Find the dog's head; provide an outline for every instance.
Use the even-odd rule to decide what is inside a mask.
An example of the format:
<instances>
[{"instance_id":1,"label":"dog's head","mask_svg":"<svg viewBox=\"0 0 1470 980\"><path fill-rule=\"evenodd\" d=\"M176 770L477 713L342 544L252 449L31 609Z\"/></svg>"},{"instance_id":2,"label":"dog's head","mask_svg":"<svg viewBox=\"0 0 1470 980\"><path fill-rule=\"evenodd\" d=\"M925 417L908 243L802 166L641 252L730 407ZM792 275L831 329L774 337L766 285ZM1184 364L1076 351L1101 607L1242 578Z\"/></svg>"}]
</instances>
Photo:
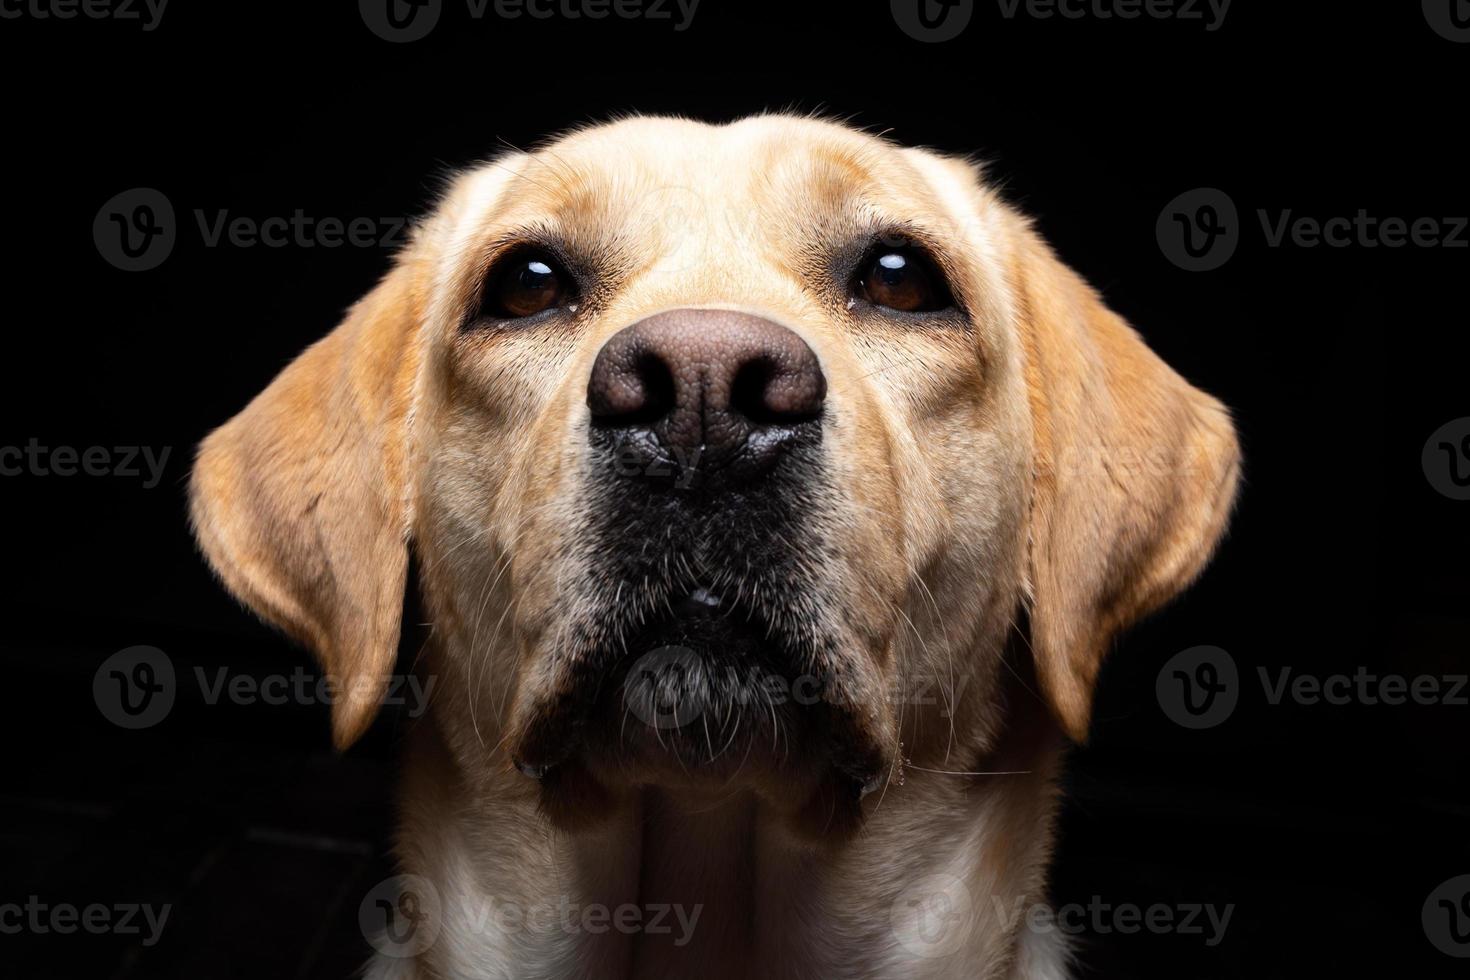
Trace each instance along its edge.
<instances>
[{"instance_id":1,"label":"dog's head","mask_svg":"<svg viewBox=\"0 0 1470 980\"><path fill-rule=\"evenodd\" d=\"M460 759L522 769L564 803L633 784L745 785L790 812L851 810L905 756L939 765L949 752L983 750L999 723L995 688L1007 628L1024 609L1041 692L1064 731L1083 739L1100 658L1116 631L1181 589L1198 571L1221 533L1234 493L1239 457L1227 411L1164 365L965 163L813 120L764 116L725 126L643 117L576 132L534 153L509 155L460 176L380 285L201 448L191 487L195 527L205 553L233 593L315 650L346 694L333 709L337 742L350 744L370 721L395 658L410 548L418 552L444 729Z\"/></svg>"}]
</instances>

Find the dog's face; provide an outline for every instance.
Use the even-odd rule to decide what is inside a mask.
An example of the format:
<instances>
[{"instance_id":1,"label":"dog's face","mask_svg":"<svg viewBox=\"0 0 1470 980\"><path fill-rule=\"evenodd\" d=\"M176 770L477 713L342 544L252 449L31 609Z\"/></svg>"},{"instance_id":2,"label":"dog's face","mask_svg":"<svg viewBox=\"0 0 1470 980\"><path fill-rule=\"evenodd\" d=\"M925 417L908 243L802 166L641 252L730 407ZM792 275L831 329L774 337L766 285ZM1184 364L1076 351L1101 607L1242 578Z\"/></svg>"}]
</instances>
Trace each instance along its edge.
<instances>
[{"instance_id":1,"label":"dog's face","mask_svg":"<svg viewBox=\"0 0 1470 980\"><path fill-rule=\"evenodd\" d=\"M1061 726L1080 739L1101 651L1116 630L1178 590L1198 570L1219 534L1234 491L1237 447L1224 409L1171 372L962 163L812 120L767 116L725 126L642 118L581 131L532 154L511 155L460 177L381 286L202 449L192 493L200 542L228 585L252 606L314 647L349 695L335 710L338 741L348 743L366 726L394 657L409 548L417 549L440 683L436 712L460 762L539 778L552 811L569 817L630 785L745 786L799 819L849 814L908 757L923 766L984 749L1003 719L994 687L1007 628L1024 608L1042 690Z\"/></svg>"},{"instance_id":2,"label":"dog's face","mask_svg":"<svg viewBox=\"0 0 1470 980\"><path fill-rule=\"evenodd\" d=\"M469 713L487 705L515 763L559 786L569 779L760 781L773 797L801 799L819 789L857 797L889 771L898 741L901 672L938 678L981 625L994 590L1011 591L1020 542L1030 450L1016 335L1005 329L1003 269L987 261L971 198L937 162L828 125L761 119L728 128L641 119L576 135L531 156L511 158L467 178L451 198L453 248L439 253L437 274L452 296L431 331L436 395L418 425L425 441L418 530L436 627L456 633ZM914 616L937 628L922 578L946 594L946 624L963 640L916 643Z\"/></svg>"}]
</instances>

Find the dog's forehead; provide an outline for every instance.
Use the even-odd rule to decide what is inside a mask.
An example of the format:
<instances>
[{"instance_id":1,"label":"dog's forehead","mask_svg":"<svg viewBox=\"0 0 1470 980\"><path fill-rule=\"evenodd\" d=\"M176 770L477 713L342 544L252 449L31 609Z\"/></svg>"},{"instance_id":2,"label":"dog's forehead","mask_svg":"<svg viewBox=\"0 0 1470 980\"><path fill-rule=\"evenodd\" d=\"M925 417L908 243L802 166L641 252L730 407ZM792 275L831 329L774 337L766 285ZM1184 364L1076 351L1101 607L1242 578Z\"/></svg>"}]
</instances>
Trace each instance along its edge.
<instances>
[{"instance_id":1,"label":"dog's forehead","mask_svg":"<svg viewBox=\"0 0 1470 980\"><path fill-rule=\"evenodd\" d=\"M471 176L482 186L475 221L513 224L552 223L561 229L600 226L644 216L735 211L791 217L793 208L809 221L825 221L876 213L904 220L935 219L945 204L915 152L833 122L767 115L720 125L676 118L638 117L578 130L534 151L487 164Z\"/></svg>"},{"instance_id":2,"label":"dog's forehead","mask_svg":"<svg viewBox=\"0 0 1470 980\"><path fill-rule=\"evenodd\" d=\"M563 159L580 159L616 174L629 164L642 173L662 178L680 177L713 183L737 169L750 174L769 173L786 168L802 171L838 169L847 180L861 184L896 162L897 150L886 142L856 130L829 122L763 115L723 125L660 116L632 118L571 133L546 146L540 154Z\"/></svg>"}]
</instances>

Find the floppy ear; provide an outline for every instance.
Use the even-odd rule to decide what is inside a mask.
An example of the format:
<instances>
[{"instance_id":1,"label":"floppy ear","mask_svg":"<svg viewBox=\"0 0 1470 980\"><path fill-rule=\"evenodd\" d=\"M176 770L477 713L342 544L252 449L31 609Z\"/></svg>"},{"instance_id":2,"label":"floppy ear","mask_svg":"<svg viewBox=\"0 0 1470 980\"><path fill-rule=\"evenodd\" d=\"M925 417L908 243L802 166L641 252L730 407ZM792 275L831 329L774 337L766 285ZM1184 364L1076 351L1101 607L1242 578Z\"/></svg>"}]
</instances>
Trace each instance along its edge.
<instances>
[{"instance_id":1,"label":"floppy ear","mask_svg":"<svg viewBox=\"0 0 1470 980\"><path fill-rule=\"evenodd\" d=\"M405 259L326 337L306 350L237 416L211 434L200 447L190 482L191 521L202 552L228 589L255 612L316 652L333 687L333 735L339 749L352 744L371 723L395 661L408 557L409 505L409 427L418 360L415 336L419 305L411 263Z\"/></svg>"},{"instance_id":2,"label":"floppy ear","mask_svg":"<svg viewBox=\"0 0 1470 980\"><path fill-rule=\"evenodd\" d=\"M1093 688L1106 649L1117 632L1177 594L1200 572L1222 533L1236 492L1240 465L1239 447L1228 411L1219 401L1193 387L1146 347L1141 338L1027 228L1013 274L1021 292L1024 345L1035 454L1028 575L1031 640L1043 691L1059 723L1076 742L1086 740Z\"/></svg>"}]
</instances>

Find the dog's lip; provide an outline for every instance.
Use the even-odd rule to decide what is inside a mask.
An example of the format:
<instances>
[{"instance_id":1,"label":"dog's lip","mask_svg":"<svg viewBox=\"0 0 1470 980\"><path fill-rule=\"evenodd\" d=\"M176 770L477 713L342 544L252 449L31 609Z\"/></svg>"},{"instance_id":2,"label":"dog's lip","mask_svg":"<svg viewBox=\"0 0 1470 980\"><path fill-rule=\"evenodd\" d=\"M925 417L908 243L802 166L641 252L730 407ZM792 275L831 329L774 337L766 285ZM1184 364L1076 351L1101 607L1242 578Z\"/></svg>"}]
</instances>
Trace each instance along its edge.
<instances>
[{"instance_id":1,"label":"dog's lip","mask_svg":"<svg viewBox=\"0 0 1470 980\"><path fill-rule=\"evenodd\" d=\"M533 737L523 741L511 759L512 766L525 777L540 782L583 749L581 742L584 727L597 699L605 695L605 684L598 682L588 686L576 686L563 692L548 713L555 721L536 725L531 730ZM667 642L680 644L693 635L731 631L731 635L758 628L751 617L708 585L696 585L668 600L665 613L640 628L668 632ZM609 652L607 659L600 661L607 677L613 677L636 661L625 649L618 653ZM651 655L687 649L681 645L650 646ZM589 689L595 693L589 701Z\"/></svg>"},{"instance_id":2,"label":"dog's lip","mask_svg":"<svg viewBox=\"0 0 1470 980\"><path fill-rule=\"evenodd\" d=\"M772 655L781 664L787 659L782 640L758 608L708 584L693 584L656 603L650 613L629 627L621 643L602 652L607 670L615 674L625 667L637 664L643 656L664 657L682 650L703 661L721 663L755 661Z\"/></svg>"}]
</instances>

